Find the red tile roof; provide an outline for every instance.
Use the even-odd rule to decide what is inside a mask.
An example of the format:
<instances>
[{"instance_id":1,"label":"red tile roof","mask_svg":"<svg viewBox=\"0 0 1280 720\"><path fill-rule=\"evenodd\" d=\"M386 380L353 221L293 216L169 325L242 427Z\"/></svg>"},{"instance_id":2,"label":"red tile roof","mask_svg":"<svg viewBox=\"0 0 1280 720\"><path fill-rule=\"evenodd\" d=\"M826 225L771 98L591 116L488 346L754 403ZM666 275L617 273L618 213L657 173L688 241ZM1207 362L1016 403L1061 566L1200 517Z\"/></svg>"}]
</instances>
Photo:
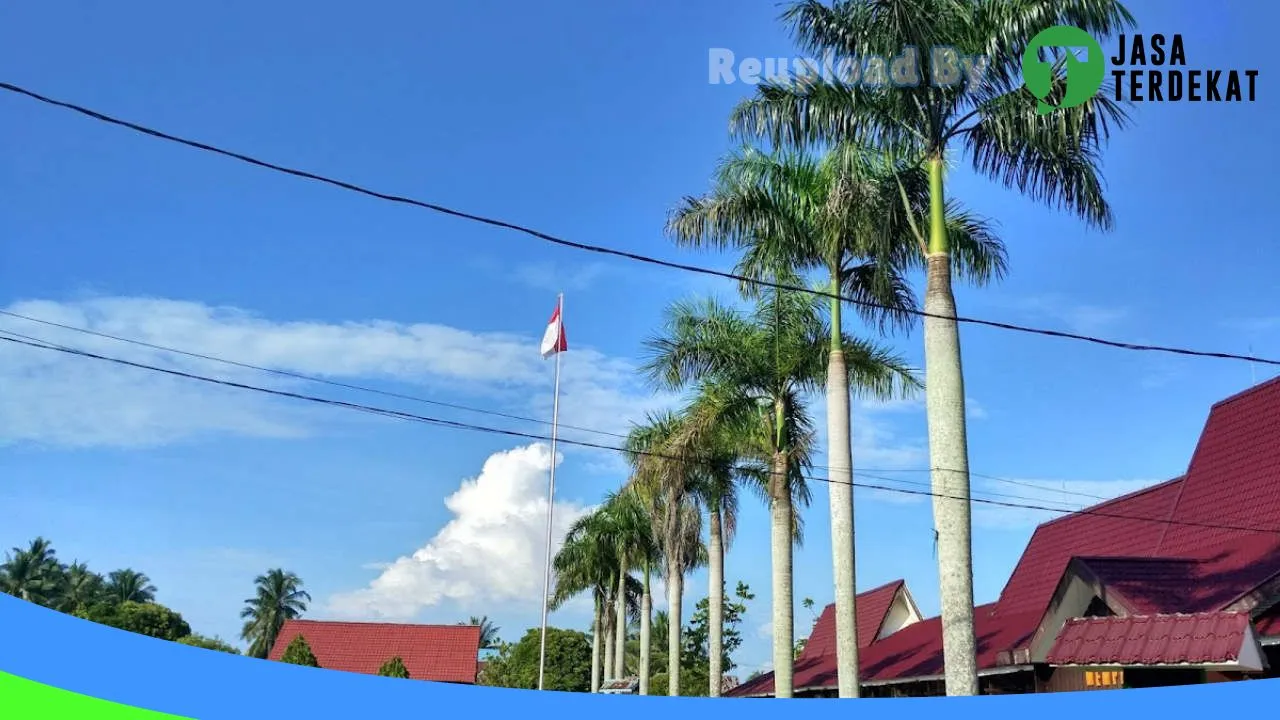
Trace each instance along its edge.
<instances>
[{"instance_id":1,"label":"red tile roof","mask_svg":"<svg viewBox=\"0 0 1280 720\"><path fill-rule=\"evenodd\" d=\"M1214 613L1088 618L1077 618L1067 621L1048 654L1047 661L1050 665L1123 666L1140 665L1217 664L1237 661L1249 631L1249 618L1246 613Z\"/></svg>"},{"instance_id":2,"label":"red tile roof","mask_svg":"<svg viewBox=\"0 0 1280 720\"><path fill-rule=\"evenodd\" d=\"M993 668L1002 652L1023 648L1035 632L1071 559L1086 558L1089 566L1135 605L1134 611L1218 611L1280 572L1280 441L1280 377L1214 404L1185 475L1038 526L996 603L985 606L975 619L979 643L979 668ZM915 624L868 646L861 654L863 682L926 677L942 673L940 624L936 618ZM801 681L834 686L834 671L819 659L796 665L796 689L806 687ZM1264 635L1280 633L1280 610L1261 618L1258 628ZM1139 590L1143 579L1178 596L1178 608L1151 590ZM750 686L772 688L772 674L758 677ZM1116 558L1147 558L1146 563Z\"/></svg>"},{"instance_id":3,"label":"red tile roof","mask_svg":"<svg viewBox=\"0 0 1280 720\"><path fill-rule=\"evenodd\" d=\"M1188 606L1193 583L1201 571L1197 560L1185 558L1113 557L1076 558L1105 588L1110 597L1120 602L1130 614L1173 613L1190 610Z\"/></svg>"},{"instance_id":4,"label":"red tile roof","mask_svg":"<svg viewBox=\"0 0 1280 720\"><path fill-rule=\"evenodd\" d=\"M905 582L900 579L861 593L856 596L856 607L858 642L859 647L864 647L873 642L881 629L895 597L900 589L905 588ZM836 653L835 607L834 603L827 606L817 620L800 657L809 658Z\"/></svg>"},{"instance_id":5,"label":"red tile roof","mask_svg":"<svg viewBox=\"0 0 1280 720\"><path fill-rule=\"evenodd\" d=\"M385 623L339 622L303 620L289 620L282 628L269 656L270 660L279 660L290 642L299 634L304 637L322 668L375 675L382 664L396 656L401 658L412 679L474 684L478 670L478 657L481 631L478 626L460 625L421 625Z\"/></svg>"},{"instance_id":6,"label":"red tile roof","mask_svg":"<svg viewBox=\"0 0 1280 720\"><path fill-rule=\"evenodd\" d=\"M794 680L795 688L819 686L836 683L835 646L835 616L834 603L826 607L816 622L804 649L796 661ZM895 597L900 590L905 592L905 582L900 579L856 595L856 605L859 647L864 648L874 641L887 616ZM747 696L773 693L773 676L771 672L738 685L725 694L731 696Z\"/></svg>"}]
</instances>

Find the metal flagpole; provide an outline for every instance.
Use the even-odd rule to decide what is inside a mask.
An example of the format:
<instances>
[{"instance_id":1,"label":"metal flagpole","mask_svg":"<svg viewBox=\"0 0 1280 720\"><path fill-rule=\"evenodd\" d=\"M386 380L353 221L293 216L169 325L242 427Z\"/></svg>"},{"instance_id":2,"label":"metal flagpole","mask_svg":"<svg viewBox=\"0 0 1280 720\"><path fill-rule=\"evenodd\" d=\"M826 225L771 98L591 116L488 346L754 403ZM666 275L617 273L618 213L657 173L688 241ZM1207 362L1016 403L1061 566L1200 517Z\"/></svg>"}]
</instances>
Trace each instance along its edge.
<instances>
[{"instance_id":1,"label":"metal flagpole","mask_svg":"<svg viewBox=\"0 0 1280 720\"><path fill-rule=\"evenodd\" d=\"M556 453L560 380L561 353L558 346L560 341L559 336L563 336L564 330L563 303L563 292L558 297L557 314L559 323L555 361L553 416L551 436L551 464L548 497L548 511L546 535L546 558L544 574L539 665L538 690L544 690L547 621L551 578L552 560L553 516L555 485Z\"/></svg>"}]
</instances>

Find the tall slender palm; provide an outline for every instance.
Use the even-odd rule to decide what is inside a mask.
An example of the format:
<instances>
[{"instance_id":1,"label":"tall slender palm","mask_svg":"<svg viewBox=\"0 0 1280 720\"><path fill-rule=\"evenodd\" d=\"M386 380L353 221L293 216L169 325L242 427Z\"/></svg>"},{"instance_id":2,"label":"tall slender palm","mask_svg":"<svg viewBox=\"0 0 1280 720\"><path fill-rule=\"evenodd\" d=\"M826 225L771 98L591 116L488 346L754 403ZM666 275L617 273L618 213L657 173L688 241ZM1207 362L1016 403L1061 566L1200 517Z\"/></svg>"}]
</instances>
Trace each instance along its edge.
<instances>
[{"instance_id":1,"label":"tall slender palm","mask_svg":"<svg viewBox=\"0 0 1280 720\"><path fill-rule=\"evenodd\" d=\"M771 513L772 590L775 684L777 697L792 696L793 601L792 596L792 554L802 526L797 508L808 504L804 473L809 466L814 434L804 396L824 385L830 344L828 331L811 294L771 289L756 297L753 310L746 314L712 301L676 304L668 312L664 334L646 343L652 356L644 368L652 380L673 390L697 386L697 398L689 409L686 430L693 438L710 436L727 426L739 429L752 451L743 457L754 458ZM848 357L847 370L849 386L887 396L916 383L904 361L884 349L859 339L841 337ZM772 277L792 285L800 279L781 267Z\"/></svg>"},{"instance_id":2,"label":"tall slender palm","mask_svg":"<svg viewBox=\"0 0 1280 720\"><path fill-rule=\"evenodd\" d=\"M246 606L241 613L241 618L246 620L240 636L251 643L247 655L266 659L285 621L300 617L306 610L311 597L303 588L303 581L294 573L277 568L255 578L255 596L244 601Z\"/></svg>"},{"instance_id":3,"label":"tall slender palm","mask_svg":"<svg viewBox=\"0 0 1280 720\"><path fill-rule=\"evenodd\" d=\"M132 602L145 603L154 601L156 590L147 575L129 568L111 571L107 577L106 596L116 603Z\"/></svg>"},{"instance_id":4,"label":"tall slender palm","mask_svg":"<svg viewBox=\"0 0 1280 720\"><path fill-rule=\"evenodd\" d=\"M42 537L38 537L25 549L14 547L11 552L6 554L6 560L0 567L0 590L6 593L37 604L49 604L56 596L60 580L61 570L50 542Z\"/></svg>"},{"instance_id":5,"label":"tall slender palm","mask_svg":"<svg viewBox=\"0 0 1280 720\"><path fill-rule=\"evenodd\" d=\"M779 264L801 270L818 269L826 273L831 337L827 369L828 474L835 587L838 684L840 697L858 696L855 562L850 391L843 348L842 296L863 302L853 305L863 321L881 331L907 327L915 318L916 301L903 273L917 244L901 201L895 170L883 153L846 143L819 157L803 152L782 151L767 153L749 147L731 155L719 167L714 188L704 196L685 199L668 220L668 231L679 244L697 247L736 248L743 252L736 272L758 280ZM947 219L956 245L964 249L964 266L981 282L1004 271L1004 250L983 221L953 207ZM759 285L743 282L744 293L754 296Z\"/></svg>"},{"instance_id":6,"label":"tall slender palm","mask_svg":"<svg viewBox=\"0 0 1280 720\"><path fill-rule=\"evenodd\" d=\"M1053 25L1072 25L1099 36L1133 27L1133 18L1118 0L1063 0L1049 3L1020 0L835 0L829 5L817 0L793 1L783 16L802 51L854 57L895 57L910 47L919 51L920 83L875 87L834 78L787 79L765 83L732 113L731 127L736 133L769 139L774 146L866 142L888 149L905 169L925 169L928 230L917 231L922 251L917 260L926 267L925 322L926 399L939 566L947 694L976 695L978 688L973 613L971 527L965 399L958 325L952 282L952 258L964 251L954 245L947 226L944 169L951 151L958 150L977 172L1046 204L1072 211L1093 226L1109 229L1113 220L1100 177L1099 160L1111 127L1127 124L1125 109L1104 91L1080 106L1041 115L1036 98L1019 87L1021 56L1032 36ZM931 48L951 48L969 57L983 56L989 61L983 78L946 87L934 82ZM1065 85L1055 81L1053 91L1059 98ZM947 68L940 64L938 78L946 77Z\"/></svg>"},{"instance_id":7,"label":"tall slender palm","mask_svg":"<svg viewBox=\"0 0 1280 720\"><path fill-rule=\"evenodd\" d=\"M555 587L551 603L551 609L557 609L570 599L583 592L591 592L594 604L593 633L592 692L598 691L602 678L613 673L616 660L611 638L615 637L618 617L614 611L620 604L624 609L622 629L625 637L626 614L636 615L639 611L641 589L639 582L622 571L618 550L619 525L615 514L609 511L615 495L611 494L604 504L580 518L570 527L562 547L553 560Z\"/></svg>"},{"instance_id":8,"label":"tall slender palm","mask_svg":"<svg viewBox=\"0 0 1280 720\"><path fill-rule=\"evenodd\" d=\"M692 489L691 463L673 455L672 449L685 429L684 420L674 412L648 416L646 423L634 427L626 441L626 456L635 469L633 481L639 495L647 499L651 517L657 519L658 526L655 538L665 576L668 599L668 696L678 696L680 689L680 675L682 603L685 574L706 562L707 550L701 539L701 518Z\"/></svg>"}]
</instances>

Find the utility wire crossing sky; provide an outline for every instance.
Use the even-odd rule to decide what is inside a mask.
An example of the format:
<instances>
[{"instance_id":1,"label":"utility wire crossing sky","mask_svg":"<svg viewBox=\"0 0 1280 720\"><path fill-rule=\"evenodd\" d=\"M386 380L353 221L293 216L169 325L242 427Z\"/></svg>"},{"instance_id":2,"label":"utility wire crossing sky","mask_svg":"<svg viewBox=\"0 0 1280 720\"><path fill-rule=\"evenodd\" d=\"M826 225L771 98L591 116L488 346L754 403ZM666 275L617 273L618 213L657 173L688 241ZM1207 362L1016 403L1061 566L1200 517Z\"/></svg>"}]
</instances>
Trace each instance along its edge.
<instances>
[{"instance_id":1,"label":"utility wire crossing sky","mask_svg":"<svg viewBox=\"0 0 1280 720\"><path fill-rule=\"evenodd\" d=\"M726 278L770 288L802 292L840 300L856 305L881 309L891 309L876 303L847 297L817 289L789 285L688 264L674 262L610 248L571 241L510 222L477 215L414 199L376 191L345 181L264 161L238 152L183 138L139 124L119 119L74 103L58 100L10 83L0 82L0 89L81 114L99 121L130 129L149 136L228 157L267 169L327 184L387 201L414 206L471 221L520 232L551 243L584 251L610 255L667 268ZM1220 352L1110 340L1094 336L1033 327L977 318L938 315L920 310L910 310L912 315L956 320L960 322L1043 336L1076 340L1124 350L1157 352L1188 356L1234 360L1280 366L1280 360Z\"/></svg>"}]
</instances>

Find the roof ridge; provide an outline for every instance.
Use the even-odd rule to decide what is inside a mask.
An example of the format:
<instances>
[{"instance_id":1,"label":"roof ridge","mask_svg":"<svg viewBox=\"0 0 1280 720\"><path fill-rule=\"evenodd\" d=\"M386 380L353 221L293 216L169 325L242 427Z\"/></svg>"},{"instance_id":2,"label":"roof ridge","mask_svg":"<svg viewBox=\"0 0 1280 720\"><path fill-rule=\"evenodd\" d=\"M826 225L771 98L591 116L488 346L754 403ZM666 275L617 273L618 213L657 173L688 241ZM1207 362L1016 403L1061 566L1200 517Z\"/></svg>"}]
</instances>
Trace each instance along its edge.
<instances>
[{"instance_id":1,"label":"roof ridge","mask_svg":"<svg viewBox=\"0 0 1280 720\"><path fill-rule=\"evenodd\" d=\"M869 589L855 592L855 596L866 595L875 592L887 589L891 587L900 585L905 587L906 583L904 577L899 579L885 583ZM823 606L823 612L835 605L834 601Z\"/></svg>"},{"instance_id":2,"label":"roof ridge","mask_svg":"<svg viewBox=\"0 0 1280 720\"><path fill-rule=\"evenodd\" d=\"M466 624L450 624L446 623L438 624L409 623L381 621L322 620L318 619L295 618L286 620L286 624L303 624L301 623L333 626L344 625L353 625L365 627L378 626L405 628L477 628L481 626Z\"/></svg>"},{"instance_id":3,"label":"roof ridge","mask_svg":"<svg viewBox=\"0 0 1280 720\"><path fill-rule=\"evenodd\" d=\"M1174 556L1149 556L1133 555L1117 556L1095 555L1072 556L1080 561L1132 561L1155 562L1174 562L1199 563L1203 561L1194 557Z\"/></svg>"},{"instance_id":4,"label":"roof ridge","mask_svg":"<svg viewBox=\"0 0 1280 720\"><path fill-rule=\"evenodd\" d=\"M1280 383L1280 375L1277 376L1247 388L1214 403L1211 407L1211 411L1219 407L1238 400L1255 393L1271 385Z\"/></svg>"},{"instance_id":5,"label":"roof ridge","mask_svg":"<svg viewBox=\"0 0 1280 720\"><path fill-rule=\"evenodd\" d=\"M1159 490L1171 485L1176 482L1180 482L1188 478L1185 473L1176 477L1100 502L1094 505L1070 512L1037 525L1037 530L1060 522L1076 516L1096 513L1098 509L1135 498L1141 495ZM1154 522L1167 523L1168 519L1162 520L1154 518L1133 518Z\"/></svg>"}]
</instances>

